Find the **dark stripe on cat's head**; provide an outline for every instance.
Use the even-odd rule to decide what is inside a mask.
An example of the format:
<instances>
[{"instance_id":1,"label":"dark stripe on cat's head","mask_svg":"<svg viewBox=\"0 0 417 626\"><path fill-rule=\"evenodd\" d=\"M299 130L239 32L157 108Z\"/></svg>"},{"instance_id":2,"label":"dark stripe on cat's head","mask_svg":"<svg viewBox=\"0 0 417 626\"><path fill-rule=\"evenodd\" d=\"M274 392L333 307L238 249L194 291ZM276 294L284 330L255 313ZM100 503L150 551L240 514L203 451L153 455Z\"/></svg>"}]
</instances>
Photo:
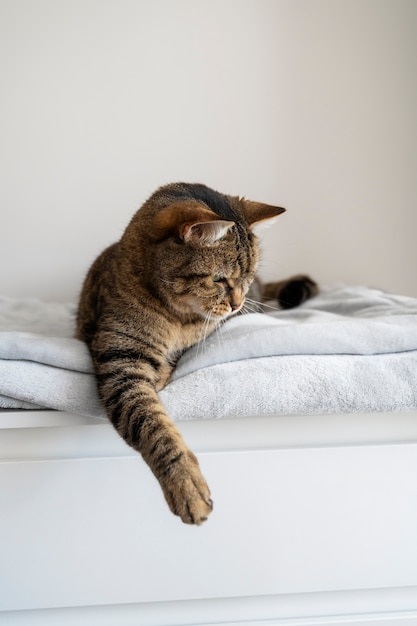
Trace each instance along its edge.
<instances>
[{"instance_id":1,"label":"dark stripe on cat's head","mask_svg":"<svg viewBox=\"0 0 417 626\"><path fill-rule=\"evenodd\" d=\"M174 191L175 198L182 198L193 199L204 203L211 210L225 220L233 221L238 224L244 224L244 219L243 215L238 213L231 205L226 195L220 193L210 188L203 184L195 183L179 183L175 186L178 188Z\"/></svg>"}]
</instances>

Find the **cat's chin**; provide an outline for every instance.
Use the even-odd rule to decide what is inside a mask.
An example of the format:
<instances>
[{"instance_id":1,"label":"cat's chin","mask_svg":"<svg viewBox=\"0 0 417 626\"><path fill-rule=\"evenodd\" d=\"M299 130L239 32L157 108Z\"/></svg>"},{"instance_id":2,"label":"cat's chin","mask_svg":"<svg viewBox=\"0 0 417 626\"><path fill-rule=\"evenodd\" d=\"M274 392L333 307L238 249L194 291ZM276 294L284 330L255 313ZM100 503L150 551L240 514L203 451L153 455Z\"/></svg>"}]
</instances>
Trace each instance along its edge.
<instances>
[{"instance_id":1,"label":"cat's chin","mask_svg":"<svg viewBox=\"0 0 417 626\"><path fill-rule=\"evenodd\" d=\"M226 313L216 313L212 311L208 313L202 312L200 312L200 314L203 318L207 319L208 317L212 320L216 321L220 321L228 319L236 314L241 310L242 306L235 310L229 309L231 310L224 312Z\"/></svg>"},{"instance_id":2,"label":"cat's chin","mask_svg":"<svg viewBox=\"0 0 417 626\"><path fill-rule=\"evenodd\" d=\"M213 307L206 309L198 299L194 297L188 297L186 303L186 310L181 311L183 313L195 315L207 321L220 322L227 319L236 314L243 308L244 300L236 309L226 305L214 305Z\"/></svg>"},{"instance_id":3,"label":"cat's chin","mask_svg":"<svg viewBox=\"0 0 417 626\"><path fill-rule=\"evenodd\" d=\"M224 313L217 313L213 311L206 311L197 307L193 309L193 313L198 315L202 319L206 321L220 322L227 319L234 314L234 311L228 311Z\"/></svg>"}]
</instances>

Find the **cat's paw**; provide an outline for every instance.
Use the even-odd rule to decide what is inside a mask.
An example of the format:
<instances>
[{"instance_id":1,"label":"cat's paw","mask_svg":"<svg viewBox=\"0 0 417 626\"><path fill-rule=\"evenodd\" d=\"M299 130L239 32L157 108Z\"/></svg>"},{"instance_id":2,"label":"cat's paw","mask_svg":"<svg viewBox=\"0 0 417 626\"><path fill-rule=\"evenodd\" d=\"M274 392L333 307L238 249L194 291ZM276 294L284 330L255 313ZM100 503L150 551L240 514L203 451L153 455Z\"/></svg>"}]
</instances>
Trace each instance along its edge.
<instances>
[{"instance_id":1,"label":"cat's paw","mask_svg":"<svg viewBox=\"0 0 417 626\"><path fill-rule=\"evenodd\" d=\"M197 459L191 451L188 450L183 453L169 473L169 476L159 479L166 499L171 510L174 514L179 516L184 523L189 524L201 525L206 520L213 508L213 503L210 496L210 491L206 482L201 473Z\"/></svg>"}]
</instances>

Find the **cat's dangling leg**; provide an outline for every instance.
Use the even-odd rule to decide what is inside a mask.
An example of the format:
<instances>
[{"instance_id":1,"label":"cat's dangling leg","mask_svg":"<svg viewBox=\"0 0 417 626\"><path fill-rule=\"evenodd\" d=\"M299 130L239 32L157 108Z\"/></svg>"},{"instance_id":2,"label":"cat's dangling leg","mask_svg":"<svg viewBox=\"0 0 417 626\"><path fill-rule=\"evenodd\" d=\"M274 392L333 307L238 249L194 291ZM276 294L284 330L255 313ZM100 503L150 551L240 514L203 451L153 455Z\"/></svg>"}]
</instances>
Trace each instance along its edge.
<instances>
[{"instance_id":1,"label":"cat's dangling leg","mask_svg":"<svg viewBox=\"0 0 417 626\"><path fill-rule=\"evenodd\" d=\"M282 309L289 309L300 305L308 299L317 295L319 289L317 283L307 275L295 275L285 280L273 282L269 282L263 285L262 294L263 301L272 300L276 300Z\"/></svg>"},{"instance_id":2,"label":"cat's dangling leg","mask_svg":"<svg viewBox=\"0 0 417 626\"><path fill-rule=\"evenodd\" d=\"M149 343L142 339L142 343L127 332L112 331L110 321L104 331L98 330L93 341L92 354L96 375L99 396L114 427L127 444L140 453L158 480L171 511L180 517L184 523L200 525L206 520L213 508L209 487L201 472L197 458L186 445L180 433L165 411L157 393L159 372L164 372L165 383L168 366L157 349L152 350Z\"/></svg>"}]
</instances>

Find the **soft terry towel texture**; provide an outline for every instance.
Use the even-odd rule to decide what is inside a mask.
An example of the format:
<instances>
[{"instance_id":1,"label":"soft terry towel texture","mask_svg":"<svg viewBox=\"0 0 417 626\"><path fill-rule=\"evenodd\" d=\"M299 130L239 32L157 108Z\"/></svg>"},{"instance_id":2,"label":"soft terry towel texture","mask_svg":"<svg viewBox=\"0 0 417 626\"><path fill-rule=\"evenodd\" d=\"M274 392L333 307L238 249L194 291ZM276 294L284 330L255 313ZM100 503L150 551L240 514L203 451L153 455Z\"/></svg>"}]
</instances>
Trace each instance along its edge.
<instances>
[{"instance_id":1,"label":"soft terry towel texture","mask_svg":"<svg viewBox=\"0 0 417 626\"><path fill-rule=\"evenodd\" d=\"M417 299L394 295L363 287L337 287L323 290L320 295L294 310L238 316L225 323L222 329L184 354L174 372L173 381L159 394L173 420L235 416L411 410L417 408ZM0 408L51 408L89 416L105 416L97 396L91 362L86 346L74 338L75 305L0 298Z\"/></svg>"}]
</instances>

